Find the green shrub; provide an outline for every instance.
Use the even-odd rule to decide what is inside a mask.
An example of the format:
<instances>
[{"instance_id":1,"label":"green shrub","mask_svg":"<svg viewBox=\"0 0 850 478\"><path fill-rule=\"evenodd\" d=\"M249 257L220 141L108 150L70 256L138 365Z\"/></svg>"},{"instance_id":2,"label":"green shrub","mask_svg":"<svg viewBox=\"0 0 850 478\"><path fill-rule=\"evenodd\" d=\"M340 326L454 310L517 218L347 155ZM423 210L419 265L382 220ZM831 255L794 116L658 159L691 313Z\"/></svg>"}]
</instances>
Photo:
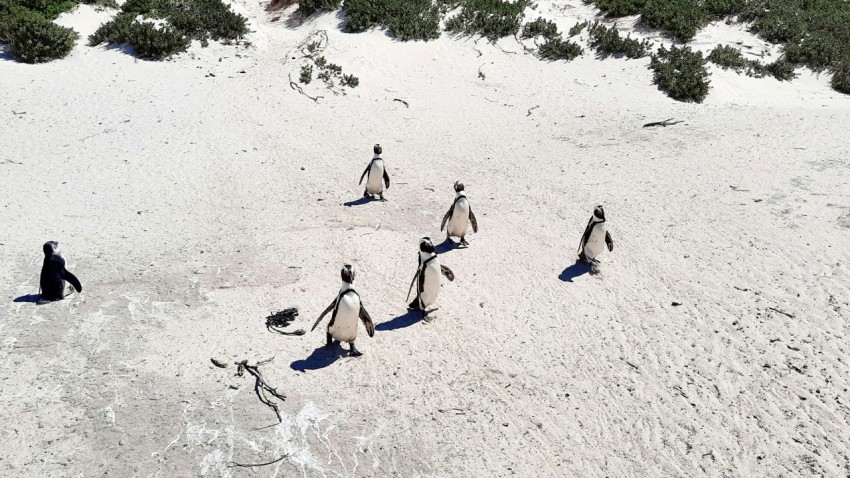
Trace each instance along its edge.
<instances>
[{"instance_id":1,"label":"green shrub","mask_svg":"<svg viewBox=\"0 0 850 478\"><path fill-rule=\"evenodd\" d=\"M45 19L52 20L56 18L59 14L72 10L78 3L67 0L14 0L10 3L16 4L21 7L26 9L40 13Z\"/></svg>"},{"instance_id":2,"label":"green shrub","mask_svg":"<svg viewBox=\"0 0 850 478\"><path fill-rule=\"evenodd\" d=\"M746 69L750 67L750 60L745 59L739 49L729 46L724 46L718 45L711 51L707 57L707 60L719 66L725 70L730 69L738 73L742 72Z\"/></svg>"},{"instance_id":3,"label":"green shrub","mask_svg":"<svg viewBox=\"0 0 850 478\"><path fill-rule=\"evenodd\" d=\"M345 86L353 88L357 87L359 84L359 78L352 75L343 74L340 82L341 86Z\"/></svg>"},{"instance_id":4,"label":"green shrub","mask_svg":"<svg viewBox=\"0 0 850 478\"><path fill-rule=\"evenodd\" d=\"M585 22L580 22L571 27L569 31L568 32L568 36L571 37L575 36L579 34L587 27L588 27L589 23L588 21L583 21Z\"/></svg>"},{"instance_id":5,"label":"green shrub","mask_svg":"<svg viewBox=\"0 0 850 478\"><path fill-rule=\"evenodd\" d=\"M526 39L533 38L539 36L541 36L546 39L552 39L559 36L558 30L556 24L553 22L542 18L538 18L532 22L526 23L523 27L521 35L521 38Z\"/></svg>"},{"instance_id":6,"label":"green shrub","mask_svg":"<svg viewBox=\"0 0 850 478\"><path fill-rule=\"evenodd\" d=\"M9 38L10 52L17 60L27 63L41 63L62 58L68 55L73 48L76 41L79 36L73 29L62 27L46 20L29 18L27 19L19 19L10 27L8 32Z\"/></svg>"},{"instance_id":7,"label":"green shrub","mask_svg":"<svg viewBox=\"0 0 850 478\"><path fill-rule=\"evenodd\" d=\"M548 39L543 45L539 46L538 53L539 57L543 59L552 61L559 60L565 60L569 61L581 55L583 52L582 48L577 44L568 40L563 40L559 38Z\"/></svg>"},{"instance_id":8,"label":"green shrub","mask_svg":"<svg viewBox=\"0 0 850 478\"><path fill-rule=\"evenodd\" d=\"M789 81L797 77L797 75L794 70L794 65L788 61L783 57L765 66L764 67L765 72L776 78L777 80L784 81Z\"/></svg>"},{"instance_id":9,"label":"green shrub","mask_svg":"<svg viewBox=\"0 0 850 478\"><path fill-rule=\"evenodd\" d=\"M850 60L845 60L834 65L831 69L833 76L831 80L831 85L835 90L846 94L850 94Z\"/></svg>"},{"instance_id":10,"label":"green shrub","mask_svg":"<svg viewBox=\"0 0 850 478\"><path fill-rule=\"evenodd\" d=\"M734 15L739 13L744 10L746 4L744 0L704 0L703 4L706 11L710 15L718 17L723 16Z\"/></svg>"},{"instance_id":11,"label":"green shrub","mask_svg":"<svg viewBox=\"0 0 850 478\"><path fill-rule=\"evenodd\" d=\"M439 27L440 20L438 7L432 4L431 0L345 0L343 4L346 20L346 29L356 32L364 31L372 27L385 26L392 36L402 41L417 40L430 40L438 38L440 34Z\"/></svg>"},{"instance_id":12,"label":"green shrub","mask_svg":"<svg viewBox=\"0 0 850 478\"><path fill-rule=\"evenodd\" d=\"M770 75L781 81L788 81L795 78L794 65L787 61L784 57L779 59L772 63L766 65L756 60L746 59L739 49L729 46L721 46L719 45L708 54L707 60L719 66L724 69L731 69L737 73L744 73L748 76L756 77L760 78L765 76Z\"/></svg>"},{"instance_id":13,"label":"green shrub","mask_svg":"<svg viewBox=\"0 0 850 478\"><path fill-rule=\"evenodd\" d=\"M708 94L709 84L708 75L705 68L705 60L700 52L694 52L687 46L680 48L673 46L669 51L662 46L657 52L651 56L650 68L654 71L653 76L653 82L671 98L681 101L701 103Z\"/></svg>"},{"instance_id":14,"label":"green shrub","mask_svg":"<svg viewBox=\"0 0 850 478\"><path fill-rule=\"evenodd\" d=\"M494 41L504 37L515 35L519 30L524 15L523 11L528 4L528 0L517 0L513 2L502 0L467 0L460 2L463 6L458 14L446 21L445 26L447 31L463 35L479 35Z\"/></svg>"},{"instance_id":15,"label":"green shrub","mask_svg":"<svg viewBox=\"0 0 850 478\"><path fill-rule=\"evenodd\" d=\"M130 25L128 32L127 43L131 45L136 54L145 59L160 60L181 52L186 50L190 44L190 40L180 31L170 27L160 28L151 23L145 22L143 23L135 22Z\"/></svg>"},{"instance_id":16,"label":"green shrub","mask_svg":"<svg viewBox=\"0 0 850 478\"><path fill-rule=\"evenodd\" d=\"M590 46L596 49L600 56L604 58L610 55L622 55L634 59L643 57L648 54L652 44L646 40L639 41L628 36L623 39L615 27L607 27L596 21L588 30L590 38L589 41Z\"/></svg>"},{"instance_id":17,"label":"green shrub","mask_svg":"<svg viewBox=\"0 0 850 478\"><path fill-rule=\"evenodd\" d=\"M618 17L639 14L641 10L646 2L646 0L597 0L595 3L598 8L609 17Z\"/></svg>"},{"instance_id":18,"label":"green shrub","mask_svg":"<svg viewBox=\"0 0 850 478\"><path fill-rule=\"evenodd\" d=\"M308 84L312 81L313 67L312 65L306 64L302 66L300 74L300 82L304 84Z\"/></svg>"},{"instance_id":19,"label":"green shrub","mask_svg":"<svg viewBox=\"0 0 850 478\"><path fill-rule=\"evenodd\" d=\"M248 33L247 22L246 18L232 11L229 6L225 4L220 0L189 0L180 7L166 9L157 12L161 18L167 18L170 24L179 32L188 37L202 41L210 39L227 42L240 39Z\"/></svg>"},{"instance_id":20,"label":"green shrub","mask_svg":"<svg viewBox=\"0 0 850 478\"><path fill-rule=\"evenodd\" d=\"M708 23L709 19L706 10L697 0L648 0L641 11L641 22L648 27L662 29L668 31L679 41L688 41L695 35L698 30Z\"/></svg>"},{"instance_id":21,"label":"green shrub","mask_svg":"<svg viewBox=\"0 0 850 478\"><path fill-rule=\"evenodd\" d=\"M297 12L305 16L310 15L318 11L321 12L326 12L338 10L341 0L300 0Z\"/></svg>"},{"instance_id":22,"label":"green shrub","mask_svg":"<svg viewBox=\"0 0 850 478\"><path fill-rule=\"evenodd\" d=\"M122 13L117 15L110 21L103 24L92 34L88 38L90 46L95 46L103 43L120 44L128 43L128 34L130 26L134 21L136 13Z\"/></svg>"}]
</instances>

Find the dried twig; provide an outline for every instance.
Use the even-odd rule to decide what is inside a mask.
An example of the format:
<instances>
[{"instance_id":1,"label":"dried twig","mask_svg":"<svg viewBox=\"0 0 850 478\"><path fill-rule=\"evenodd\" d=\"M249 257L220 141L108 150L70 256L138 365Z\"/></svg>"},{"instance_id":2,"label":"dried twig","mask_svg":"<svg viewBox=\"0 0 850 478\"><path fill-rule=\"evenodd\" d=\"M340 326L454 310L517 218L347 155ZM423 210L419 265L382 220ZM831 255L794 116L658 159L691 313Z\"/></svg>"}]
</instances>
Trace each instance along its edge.
<instances>
[{"instance_id":1,"label":"dried twig","mask_svg":"<svg viewBox=\"0 0 850 478\"><path fill-rule=\"evenodd\" d=\"M395 98L392 100L395 102L400 102L405 105L404 106L409 108L409 103L403 99Z\"/></svg>"},{"instance_id":2,"label":"dried twig","mask_svg":"<svg viewBox=\"0 0 850 478\"><path fill-rule=\"evenodd\" d=\"M14 115L24 115L28 113L25 112L17 112L13 110L11 110Z\"/></svg>"},{"instance_id":3,"label":"dried twig","mask_svg":"<svg viewBox=\"0 0 850 478\"><path fill-rule=\"evenodd\" d=\"M291 79L291 74L289 74L289 79L290 87L294 90L298 91L301 94L307 97L317 103L319 98L323 98L320 96L313 97L305 93L300 86Z\"/></svg>"},{"instance_id":4,"label":"dried twig","mask_svg":"<svg viewBox=\"0 0 850 478\"><path fill-rule=\"evenodd\" d=\"M243 376L245 371L251 374L255 379L255 392L262 403L273 409L280 423L282 423L282 419L280 414L278 405L271 401L265 394L268 393L282 401L285 401L286 397L285 395L276 391L276 389L268 385L264 380L258 368L262 365L266 364L272 361L274 357L270 359L259 362L253 366L247 364L247 360L235 363L238 367L236 376Z\"/></svg>"},{"instance_id":5,"label":"dried twig","mask_svg":"<svg viewBox=\"0 0 850 478\"><path fill-rule=\"evenodd\" d=\"M228 364L215 360L217 359L211 358L211 362L217 367L222 368L227 368L228 366Z\"/></svg>"},{"instance_id":6,"label":"dried twig","mask_svg":"<svg viewBox=\"0 0 850 478\"><path fill-rule=\"evenodd\" d=\"M673 118L669 118L669 119L663 121L655 122L648 123L643 125L643 128L659 126L661 126L665 127L677 124L684 122L685 121L679 120L681 121L673 121L672 122Z\"/></svg>"},{"instance_id":7,"label":"dried twig","mask_svg":"<svg viewBox=\"0 0 850 478\"><path fill-rule=\"evenodd\" d=\"M778 309L773 307L769 307L769 310L779 313L793 319L795 317L794 315Z\"/></svg>"},{"instance_id":8,"label":"dried twig","mask_svg":"<svg viewBox=\"0 0 850 478\"><path fill-rule=\"evenodd\" d=\"M301 329L291 332L287 332L280 330L290 325L298 315L298 311L297 308L289 308L266 317L266 327L271 332L275 332L282 335L296 336L305 335L305 330Z\"/></svg>"},{"instance_id":9,"label":"dried twig","mask_svg":"<svg viewBox=\"0 0 850 478\"><path fill-rule=\"evenodd\" d=\"M536 106L529 108L527 112L527 117L531 115L533 110L534 110L540 107L540 105L536 105Z\"/></svg>"},{"instance_id":10,"label":"dried twig","mask_svg":"<svg viewBox=\"0 0 850 478\"><path fill-rule=\"evenodd\" d=\"M275 460L269 462L257 464L242 464L230 461L227 465L229 467L254 467L265 466L280 462L281 461L290 455L286 454Z\"/></svg>"}]
</instances>

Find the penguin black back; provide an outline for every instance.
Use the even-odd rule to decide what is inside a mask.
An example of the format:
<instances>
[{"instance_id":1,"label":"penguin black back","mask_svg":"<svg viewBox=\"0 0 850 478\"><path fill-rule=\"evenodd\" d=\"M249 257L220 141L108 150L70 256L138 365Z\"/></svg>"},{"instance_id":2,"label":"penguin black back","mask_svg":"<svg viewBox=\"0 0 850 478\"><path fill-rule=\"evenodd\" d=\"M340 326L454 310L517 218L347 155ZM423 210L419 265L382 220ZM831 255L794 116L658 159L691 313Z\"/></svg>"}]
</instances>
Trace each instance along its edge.
<instances>
[{"instance_id":1,"label":"penguin black back","mask_svg":"<svg viewBox=\"0 0 850 478\"><path fill-rule=\"evenodd\" d=\"M78 279L65 268L65 260L59 253L58 248L59 244L55 241L48 241L43 246L43 250L45 257L40 277L40 285L42 293L42 299L50 301L60 300L64 298L64 293L65 281L69 281L77 292L81 292L82 288Z\"/></svg>"}]
</instances>

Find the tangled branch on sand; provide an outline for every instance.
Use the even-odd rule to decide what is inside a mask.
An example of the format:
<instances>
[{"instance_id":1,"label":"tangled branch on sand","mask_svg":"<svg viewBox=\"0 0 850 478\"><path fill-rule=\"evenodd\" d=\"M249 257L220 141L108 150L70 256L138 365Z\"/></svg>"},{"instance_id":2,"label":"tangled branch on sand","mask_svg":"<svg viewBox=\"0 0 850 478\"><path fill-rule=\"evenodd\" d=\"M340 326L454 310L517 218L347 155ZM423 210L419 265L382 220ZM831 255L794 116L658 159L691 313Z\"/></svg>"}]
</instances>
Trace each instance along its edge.
<instances>
[{"instance_id":1,"label":"tangled branch on sand","mask_svg":"<svg viewBox=\"0 0 850 478\"><path fill-rule=\"evenodd\" d=\"M672 122L673 118L669 118L669 119L663 121L655 122L648 123L643 125L643 128L659 126L663 126L664 127L673 125L678 124L684 122L681 120L677 121L673 121Z\"/></svg>"},{"instance_id":2,"label":"tangled branch on sand","mask_svg":"<svg viewBox=\"0 0 850 478\"><path fill-rule=\"evenodd\" d=\"M319 98L323 98L320 96L313 97L305 93L302 89L297 83L293 82L291 78L291 73L289 76L289 80L290 86L292 89L297 91L301 94L307 97L317 103Z\"/></svg>"},{"instance_id":3,"label":"tangled branch on sand","mask_svg":"<svg viewBox=\"0 0 850 478\"><path fill-rule=\"evenodd\" d=\"M235 363L237 366L237 376L243 376L245 371L251 374L255 379L255 392L262 403L273 409L280 423L282 422L278 405L270 400L266 395L267 392L281 401L285 401L286 397L285 395L276 391L276 389L268 385L264 380L259 370L259 366L269 363L273 358L260 362L252 366L247 364L247 360Z\"/></svg>"},{"instance_id":4,"label":"tangled branch on sand","mask_svg":"<svg viewBox=\"0 0 850 478\"><path fill-rule=\"evenodd\" d=\"M299 314L297 308L290 308L277 312L266 317L266 326L269 331L278 333L282 335L296 336L305 335L305 330L301 329L291 332L286 332L280 329L282 329L289 326Z\"/></svg>"}]
</instances>

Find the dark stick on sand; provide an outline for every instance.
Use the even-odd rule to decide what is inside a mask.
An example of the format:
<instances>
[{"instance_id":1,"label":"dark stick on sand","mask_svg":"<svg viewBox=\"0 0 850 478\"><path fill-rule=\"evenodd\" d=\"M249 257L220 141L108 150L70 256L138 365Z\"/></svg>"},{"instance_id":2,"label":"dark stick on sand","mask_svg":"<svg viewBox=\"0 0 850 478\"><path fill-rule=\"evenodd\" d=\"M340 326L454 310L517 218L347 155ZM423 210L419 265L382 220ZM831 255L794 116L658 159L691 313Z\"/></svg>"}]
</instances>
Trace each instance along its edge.
<instances>
[{"instance_id":1,"label":"dark stick on sand","mask_svg":"<svg viewBox=\"0 0 850 478\"><path fill-rule=\"evenodd\" d=\"M285 402L286 396L276 391L276 389L268 385L264 380L259 370L259 366L269 363L273 358L258 363L252 366L247 364L247 360L235 363L238 367L236 376L243 376L245 371L251 374L255 379L255 392L261 402L271 408L275 412L280 424L282 421L278 405L271 401L266 395L267 393L280 400Z\"/></svg>"}]
</instances>

